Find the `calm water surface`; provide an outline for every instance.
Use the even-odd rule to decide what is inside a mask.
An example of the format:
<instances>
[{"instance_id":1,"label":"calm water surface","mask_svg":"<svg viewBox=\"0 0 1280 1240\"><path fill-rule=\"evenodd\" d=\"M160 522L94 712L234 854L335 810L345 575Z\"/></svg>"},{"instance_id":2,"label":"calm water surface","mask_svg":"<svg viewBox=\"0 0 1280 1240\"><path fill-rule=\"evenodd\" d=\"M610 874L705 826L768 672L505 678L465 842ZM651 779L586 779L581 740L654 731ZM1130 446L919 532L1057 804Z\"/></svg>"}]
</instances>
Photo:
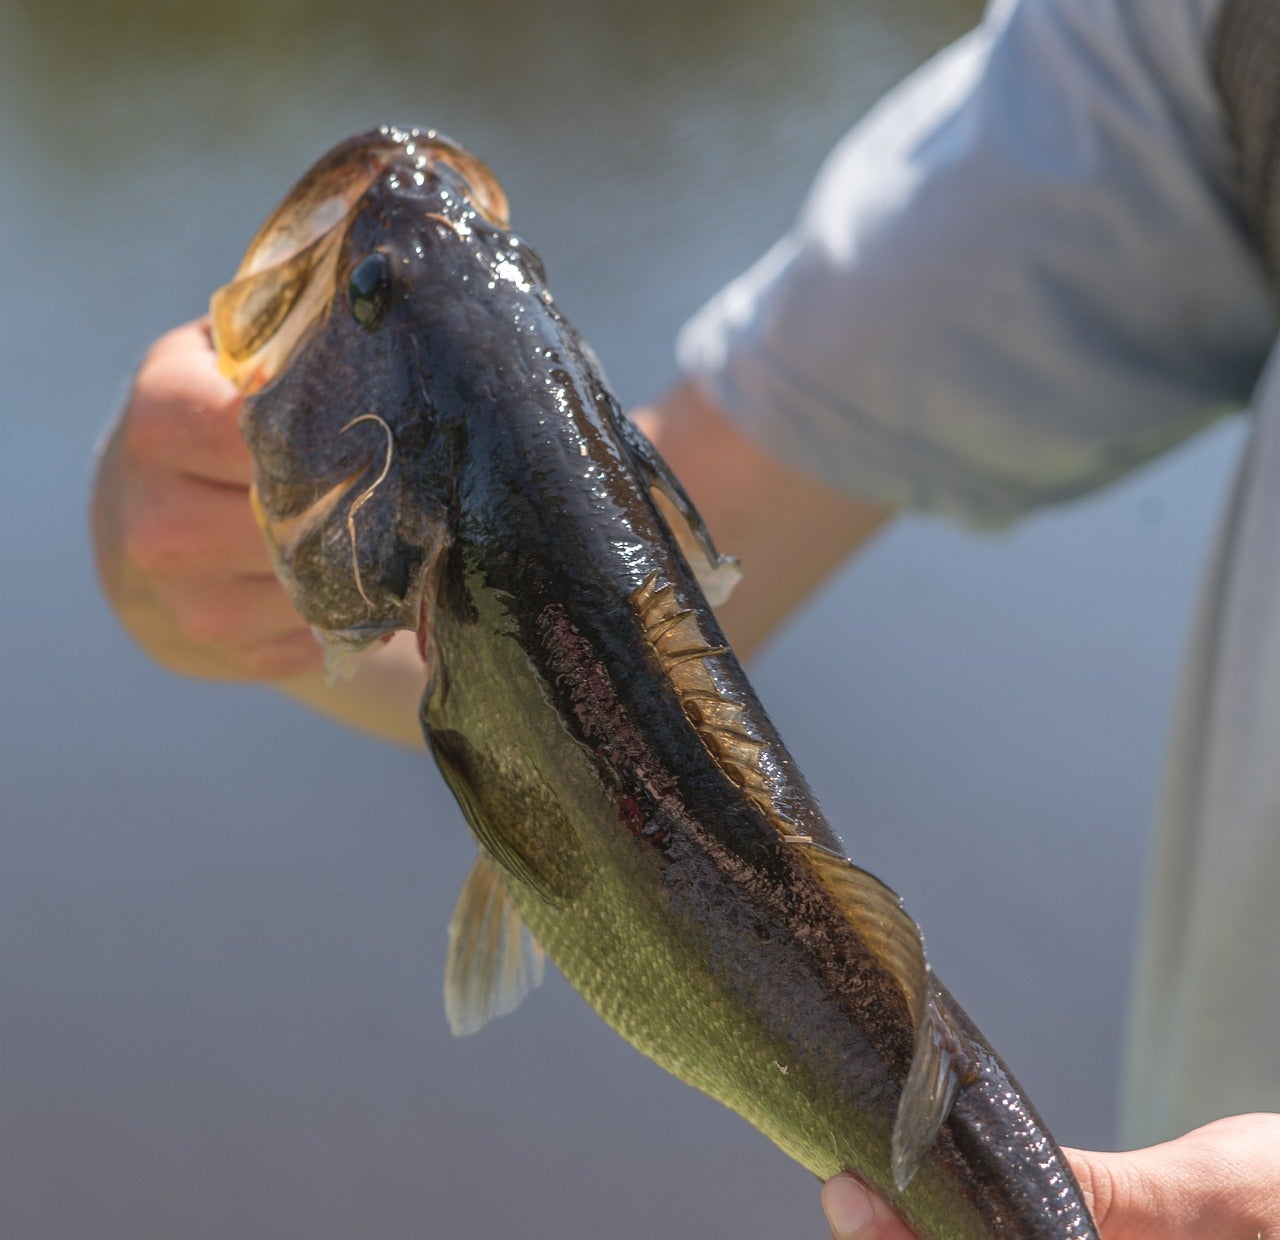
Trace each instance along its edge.
<instances>
[{"instance_id":1,"label":"calm water surface","mask_svg":"<svg viewBox=\"0 0 1280 1240\"><path fill-rule=\"evenodd\" d=\"M559 299L599 352L627 402L651 395L672 378L670 342L682 319L783 229L825 150L883 89L977 16L972 0L612 5L566 0L533 7L498 3L60 3L8 0L0 11L0 248L0 431L4 678L0 704L0 1232L27 1240L266 1237L670 1237L821 1235L813 1183L744 1124L666 1077L614 1038L557 977L512 1017L463 1042L448 1037L439 1000L445 923L473 847L429 760L344 733L265 691L181 681L154 668L115 627L93 585L84 516L93 444L149 340L200 310L292 178L337 137L385 120L440 126L490 160L507 187L517 225L543 252ZM774 644L757 668L760 690L855 855L898 888L924 924L938 969L1002 1049L1065 1141L1110 1140L1119 1023L1145 832L1191 590L1237 441L1227 429L1104 497L1041 517L996 541L925 523L903 523Z\"/></svg>"}]
</instances>

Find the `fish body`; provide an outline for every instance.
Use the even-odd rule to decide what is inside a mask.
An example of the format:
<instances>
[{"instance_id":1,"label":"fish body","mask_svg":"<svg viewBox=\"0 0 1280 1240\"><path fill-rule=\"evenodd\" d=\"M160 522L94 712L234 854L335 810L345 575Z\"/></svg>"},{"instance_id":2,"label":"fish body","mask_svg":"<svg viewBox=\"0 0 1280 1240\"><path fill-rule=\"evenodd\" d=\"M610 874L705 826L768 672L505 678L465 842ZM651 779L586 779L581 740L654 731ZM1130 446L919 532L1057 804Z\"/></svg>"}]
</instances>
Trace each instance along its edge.
<instances>
[{"instance_id":1,"label":"fish body","mask_svg":"<svg viewBox=\"0 0 1280 1240\"><path fill-rule=\"evenodd\" d=\"M543 950L613 1029L669 1071L733 1108L819 1177L850 1168L884 1195L922 1238L1074 1240L1097 1236L1065 1159L1005 1067L928 967L919 930L888 887L850 862L724 638L689 560L714 574L728 571L676 479L623 415L590 351L552 302L539 261L507 224L505 198L484 166L438 134L386 129L349 140L305 176L255 240L236 280L214 297L213 314L223 365L249 392L242 425L255 461L255 502L280 572L301 612L332 644L357 649L399 628L416 628L430 678L421 713L425 737L480 846L451 923L445 999L454 1029L465 1033L513 1006L538 976Z\"/></svg>"}]
</instances>

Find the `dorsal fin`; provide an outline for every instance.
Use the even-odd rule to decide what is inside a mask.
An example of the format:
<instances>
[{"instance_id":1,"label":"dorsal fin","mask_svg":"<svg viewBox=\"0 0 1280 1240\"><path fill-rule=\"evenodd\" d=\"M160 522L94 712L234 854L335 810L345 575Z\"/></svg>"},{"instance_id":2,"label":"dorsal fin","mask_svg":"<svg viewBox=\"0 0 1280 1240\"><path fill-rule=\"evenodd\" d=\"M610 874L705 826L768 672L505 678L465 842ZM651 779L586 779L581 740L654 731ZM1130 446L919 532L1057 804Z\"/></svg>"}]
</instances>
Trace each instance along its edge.
<instances>
[{"instance_id":1,"label":"dorsal fin","mask_svg":"<svg viewBox=\"0 0 1280 1240\"><path fill-rule=\"evenodd\" d=\"M633 594L631 601L640 617L648 641L679 698L690 723L726 777L746 794L784 836L795 831L790 819L778 809L759 761L766 743L749 728L742 705L720 691L709 661L731 652L728 646L710 643L703 634L696 611L682 606L672 586L654 571Z\"/></svg>"},{"instance_id":2,"label":"dorsal fin","mask_svg":"<svg viewBox=\"0 0 1280 1240\"><path fill-rule=\"evenodd\" d=\"M642 431L625 417L619 416L619 423L624 440L631 451L633 461L644 476L651 490L665 498L668 506L661 511L696 577L709 603L715 607L726 601L743 574L737 557L721 555L715 547L705 523L678 479ZM673 514L679 519L674 522L670 519Z\"/></svg>"},{"instance_id":3,"label":"dorsal fin","mask_svg":"<svg viewBox=\"0 0 1280 1240\"><path fill-rule=\"evenodd\" d=\"M634 592L631 599L662 669L677 692L687 717L721 770L757 806L785 842L806 845L805 854L836 905L843 911L861 942L901 990L916 1034L912 1057L895 1120L892 1141L893 1174L899 1190L907 1186L945 1121L973 1056L965 1038L948 1022L926 957L921 932L895 893L877 878L797 828L795 822L780 810L760 761L766 742L751 730L743 706L721 691L711 670L715 659L729 649L706 641L694 609L682 607L673 587L654 572Z\"/></svg>"}]
</instances>

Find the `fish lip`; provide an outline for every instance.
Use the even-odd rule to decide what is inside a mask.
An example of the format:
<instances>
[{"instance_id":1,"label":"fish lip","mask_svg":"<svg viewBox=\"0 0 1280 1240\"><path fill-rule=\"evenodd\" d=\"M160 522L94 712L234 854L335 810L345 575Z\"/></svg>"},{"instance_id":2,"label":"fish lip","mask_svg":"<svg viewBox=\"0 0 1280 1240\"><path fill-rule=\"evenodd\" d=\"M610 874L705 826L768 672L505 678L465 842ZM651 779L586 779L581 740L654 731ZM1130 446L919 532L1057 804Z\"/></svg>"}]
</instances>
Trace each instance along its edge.
<instances>
[{"instance_id":1,"label":"fish lip","mask_svg":"<svg viewBox=\"0 0 1280 1240\"><path fill-rule=\"evenodd\" d=\"M433 164L445 164L461 177L470 203L493 224L504 229L509 223L509 205L499 182L486 164L448 136L436 130L385 125L351 137L332 148L298 180L251 240L235 278L255 275L279 265L326 234L343 227L354 208L381 174L405 162L400 172L424 172Z\"/></svg>"},{"instance_id":2,"label":"fish lip","mask_svg":"<svg viewBox=\"0 0 1280 1240\"><path fill-rule=\"evenodd\" d=\"M320 319L331 298L341 244L351 212L393 160L399 145L381 130L350 137L334 148L301 177L256 233L232 279L213 294L210 311L220 370L243 391L254 391L270 381L284 369L296 348Z\"/></svg>"},{"instance_id":3,"label":"fish lip","mask_svg":"<svg viewBox=\"0 0 1280 1240\"><path fill-rule=\"evenodd\" d=\"M236 279L261 273L280 264L321 237L341 227L374 180L390 165L401 145L384 128L356 135L333 147L298 180L255 234L236 272Z\"/></svg>"},{"instance_id":4,"label":"fish lip","mask_svg":"<svg viewBox=\"0 0 1280 1240\"><path fill-rule=\"evenodd\" d=\"M428 168L449 169L470 205L496 228L507 229L509 216L505 193L487 165L439 131L385 126L351 137L330 150L300 178L254 236L233 278L213 294L210 309L219 368L244 392L257 390L279 375L330 304L337 282L337 264L353 213L381 176L399 171L420 183Z\"/></svg>"}]
</instances>

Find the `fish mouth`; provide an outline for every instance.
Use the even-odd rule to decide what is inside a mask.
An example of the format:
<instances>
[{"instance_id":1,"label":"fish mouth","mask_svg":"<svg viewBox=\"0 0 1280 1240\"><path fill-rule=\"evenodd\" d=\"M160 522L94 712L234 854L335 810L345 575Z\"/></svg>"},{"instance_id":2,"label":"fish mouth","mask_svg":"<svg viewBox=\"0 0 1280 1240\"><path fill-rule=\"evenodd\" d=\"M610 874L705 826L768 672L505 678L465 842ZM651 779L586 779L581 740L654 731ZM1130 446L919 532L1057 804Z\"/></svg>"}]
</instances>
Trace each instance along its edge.
<instances>
[{"instance_id":1,"label":"fish mouth","mask_svg":"<svg viewBox=\"0 0 1280 1240\"><path fill-rule=\"evenodd\" d=\"M254 237L231 282L214 292L210 308L219 368L243 391L252 392L276 376L308 328L322 315L335 283L337 257L346 221L355 205L386 166L391 153L385 143L371 143L366 134L337 146L300 179Z\"/></svg>"},{"instance_id":2,"label":"fish mouth","mask_svg":"<svg viewBox=\"0 0 1280 1240\"><path fill-rule=\"evenodd\" d=\"M362 198L378 178L394 166L419 177L432 164L444 164L460 177L467 197L476 210L497 227L507 227L507 202L501 187L486 165L441 133L387 126L350 138L327 153L296 184L255 235L232 281L215 292L209 306L219 367L243 392L253 392L278 375L310 327L322 317L335 291L339 253L348 222Z\"/></svg>"}]
</instances>

